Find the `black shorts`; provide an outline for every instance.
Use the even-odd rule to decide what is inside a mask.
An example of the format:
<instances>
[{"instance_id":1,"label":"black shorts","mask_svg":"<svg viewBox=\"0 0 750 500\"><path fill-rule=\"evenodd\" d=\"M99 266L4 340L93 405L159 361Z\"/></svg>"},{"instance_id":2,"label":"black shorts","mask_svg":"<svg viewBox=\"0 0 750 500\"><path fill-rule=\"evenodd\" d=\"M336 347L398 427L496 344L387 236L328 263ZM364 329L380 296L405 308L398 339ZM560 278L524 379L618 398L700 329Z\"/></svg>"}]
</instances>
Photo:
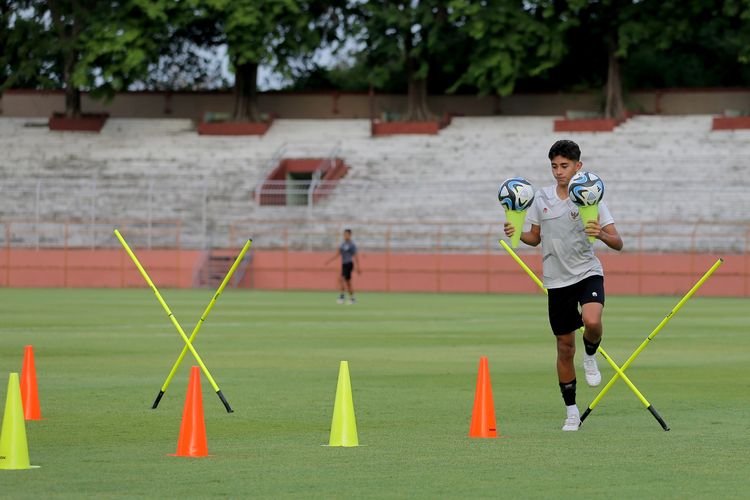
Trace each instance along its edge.
<instances>
[{"instance_id":1,"label":"black shorts","mask_svg":"<svg viewBox=\"0 0 750 500\"><path fill-rule=\"evenodd\" d=\"M548 289L548 307L549 321L554 335L562 335L570 333L584 325L578 305L593 302L598 302L605 305L604 279L601 275L590 276L575 284L560 288Z\"/></svg>"},{"instance_id":2,"label":"black shorts","mask_svg":"<svg viewBox=\"0 0 750 500\"><path fill-rule=\"evenodd\" d=\"M343 263L342 266L341 275L344 279L348 281L351 280L352 273L354 265L353 263Z\"/></svg>"}]
</instances>

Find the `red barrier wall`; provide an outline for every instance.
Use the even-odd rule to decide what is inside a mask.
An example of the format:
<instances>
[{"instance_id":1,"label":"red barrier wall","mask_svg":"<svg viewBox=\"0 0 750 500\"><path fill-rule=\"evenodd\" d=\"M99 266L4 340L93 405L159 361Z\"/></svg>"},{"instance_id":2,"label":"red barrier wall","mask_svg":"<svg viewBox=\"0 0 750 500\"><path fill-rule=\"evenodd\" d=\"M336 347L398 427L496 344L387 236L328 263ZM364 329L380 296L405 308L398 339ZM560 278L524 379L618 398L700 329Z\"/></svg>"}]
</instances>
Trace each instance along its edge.
<instances>
[{"instance_id":1,"label":"red barrier wall","mask_svg":"<svg viewBox=\"0 0 750 500\"><path fill-rule=\"evenodd\" d=\"M118 249L99 249L95 250L83 249L2 249L0 253L0 285L8 287L90 287L113 288L145 286L143 279L125 252ZM191 250L136 250L139 260L157 286L183 288L192 286L193 270L202 252Z\"/></svg>"},{"instance_id":2,"label":"red barrier wall","mask_svg":"<svg viewBox=\"0 0 750 500\"><path fill-rule=\"evenodd\" d=\"M363 291L399 291L509 293L538 293L538 289L509 256L500 253L479 255L445 254L363 253L360 257L363 273L354 275L355 289ZM143 280L125 253L119 249L103 250L71 249L2 249L0 253L0 285L15 287L144 287ZM606 254L599 256L605 268L608 294L667 295L683 294L713 263L718 256L693 254ZM241 286L263 289L302 289L333 290L337 287L338 264L324 265L331 253L311 252L256 251ZM194 270L202 253L195 250L136 250L140 260L158 286L184 288L191 287ZM750 297L750 255L730 255L700 291L701 295ZM537 274L541 276L541 260L539 255L521 256Z\"/></svg>"}]
</instances>

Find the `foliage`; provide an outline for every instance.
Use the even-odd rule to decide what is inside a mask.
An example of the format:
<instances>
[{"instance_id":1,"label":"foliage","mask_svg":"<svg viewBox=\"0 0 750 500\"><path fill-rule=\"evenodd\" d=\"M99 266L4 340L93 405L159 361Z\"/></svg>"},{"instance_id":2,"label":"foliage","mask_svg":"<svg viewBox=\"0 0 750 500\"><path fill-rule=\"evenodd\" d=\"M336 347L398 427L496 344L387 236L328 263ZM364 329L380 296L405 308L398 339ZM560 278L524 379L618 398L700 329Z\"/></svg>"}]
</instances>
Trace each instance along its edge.
<instances>
[{"instance_id":1,"label":"foliage","mask_svg":"<svg viewBox=\"0 0 750 500\"><path fill-rule=\"evenodd\" d=\"M242 67L248 77L262 64L280 72L294 89L323 88L401 92L418 83L431 93L456 92L507 95L515 90L566 90L604 87L611 54L619 61L625 88L679 86L737 86L750 84L750 0L696 0L688 3L678 0L395 0L269 1L243 0L0 0L0 88L64 88L89 91L101 98L129 88L185 89L226 87L219 59L226 52L233 72ZM315 66L314 55L324 48L336 60L339 48L347 42L358 50L343 62Z\"/></svg>"},{"instance_id":2,"label":"foliage","mask_svg":"<svg viewBox=\"0 0 750 500\"><path fill-rule=\"evenodd\" d=\"M469 66L450 89L454 90L462 84L475 86L481 94L509 95L513 90L516 82L519 78L536 76L555 66L563 56L565 48L561 41L565 31L576 24L576 20L563 14L556 16L554 1L520 2L504 0L489 0L483 3L467 0L453 0L450 4L452 12L451 17L473 42L468 56Z\"/></svg>"},{"instance_id":3,"label":"foliage","mask_svg":"<svg viewBox=\"0 0 750 500\"><path fill-rule=\"evenodd\" d=\"M7 4L8 31L2 66L8 74L3 86L31 86L45 88L62 85L66 90L66 113L75 115L80 113L80 90L89 90L94 97L111 97L117 92L127 89L131 83L145 77L167 39L165 27L169 21L171 11L176 8L179 0L126 0L118 1L74 0L26 0Z\"/></svg>"},{"instance_id":4,"label":"foliage","mask_svg":"<svg viewBox=\"0 0 750 500\"><path fill-rule=\"evenodd\" d=\"M0 5L0 59L0 90L7 88L59 88L61 84L61 76L56 67L55 62L48 59L48 54L54 50L53 38L49 34L44 27L28 16L21 13L20 4L11 0L1 0Z\"/></svg>"}]
</instances>

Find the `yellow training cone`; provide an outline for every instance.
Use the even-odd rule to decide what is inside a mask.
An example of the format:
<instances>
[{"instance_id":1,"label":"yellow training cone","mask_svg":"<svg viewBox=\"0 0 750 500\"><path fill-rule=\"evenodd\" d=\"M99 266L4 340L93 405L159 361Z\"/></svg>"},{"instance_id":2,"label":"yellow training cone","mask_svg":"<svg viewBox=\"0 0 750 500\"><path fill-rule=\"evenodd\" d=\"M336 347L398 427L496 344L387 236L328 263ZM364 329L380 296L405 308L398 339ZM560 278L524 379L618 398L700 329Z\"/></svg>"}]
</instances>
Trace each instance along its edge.
<instances>
[{"instance_id":1,"label":"yellow training cone","mask_svg":"<svg viewBox=\"0 0 750 500\"><path fill-rule=\"evenodd\" d=\"M35 468L30 466L23 408L18 373L11 373L9 379L6 403L0 436L0 470L14 470Z\"/></svg>"},{"instance_id":2,"label":"yellow training cone","mask_svg":"<svg viewBox=\"0 0 750 500\"><path fill-rule=\"evenodd\" d=\"M356 424L348 365L348 361L341 361L340 365L334 409L329 442L329 446L333 446L354 447L359 445Z\"/></svg>"},{"instance_id":3,"label":"yellow training cone","mask_svg":"<svg viewBox=\"0 0 750 500\"><path fill-rule=\"evenodd\" d=\"M588 222L593 220L594 221L598 220L599 211L598 204L594 204L596 205L580 206L578 207L580 216L582 220L584 228L585 228ZM595 237L589 236L589 240L592 244L595 240Z\"/></svg>"},{"instance_id":4,"label":"yellow training cone","mask_svg":"<svg viewBox=\"0 0 750 500\"><path fill-rule=\"evenodd\" d=\"M506 220L511 223L515 227L515 231L511 239L511 244L512 248L516 248L518 246L525 221L526 214L526 210L522 211L511 210L506 208L505 211L506 216Z\"/></svg>"}]
</instances>

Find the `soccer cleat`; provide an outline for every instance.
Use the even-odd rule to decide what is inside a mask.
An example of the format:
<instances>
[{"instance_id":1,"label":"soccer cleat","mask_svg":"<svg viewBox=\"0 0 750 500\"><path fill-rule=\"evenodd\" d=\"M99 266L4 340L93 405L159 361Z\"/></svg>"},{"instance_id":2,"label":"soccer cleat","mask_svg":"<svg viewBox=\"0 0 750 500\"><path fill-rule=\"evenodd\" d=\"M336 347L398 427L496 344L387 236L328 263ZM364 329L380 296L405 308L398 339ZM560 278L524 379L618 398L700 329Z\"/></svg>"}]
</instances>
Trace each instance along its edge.
<instances>
[{"instance_id":1,"label":"soccer cleat","mask_svg":"<svg viewBox=\"0 0 750 500\"><path fill-rule=\"evenodd\" d=\"M355 305L356 303L356 299L352 297L349 302L349 305Z\"/></svg>"},{"instance_id":2,"label":"soccer cleat","mask_svg":"<svg viewBox=\"0 0 750 500\"><path fill-rule=\"evenodd\" d=\"M563 431L577 431L581 424L580 415L576 414L572 414L567 416L567 417L562 428Z\"/></svg>"},{"instance_id":3,"label":"soccer cleat","mask_svg":"<svg viewBox=\"0 0 750 500\"><path fill-rule=\"evenodd\" d=\"M337 303L340 304L344 304L345 300L344 297L340 297L337 299Z\"/></svg>"},{"instance_id":4,"label":"soccer cleat","mask_svg":"<svg viewBox=\"0 0 750 500\"><path fill-rule=\"evenodd\" d=\"M597 363L595 356L591 356L584 354L583 364L584 368L585 376L587 384L591 387L595 387L601 384L601 375Z\"/></svg>"}]
</instances>

